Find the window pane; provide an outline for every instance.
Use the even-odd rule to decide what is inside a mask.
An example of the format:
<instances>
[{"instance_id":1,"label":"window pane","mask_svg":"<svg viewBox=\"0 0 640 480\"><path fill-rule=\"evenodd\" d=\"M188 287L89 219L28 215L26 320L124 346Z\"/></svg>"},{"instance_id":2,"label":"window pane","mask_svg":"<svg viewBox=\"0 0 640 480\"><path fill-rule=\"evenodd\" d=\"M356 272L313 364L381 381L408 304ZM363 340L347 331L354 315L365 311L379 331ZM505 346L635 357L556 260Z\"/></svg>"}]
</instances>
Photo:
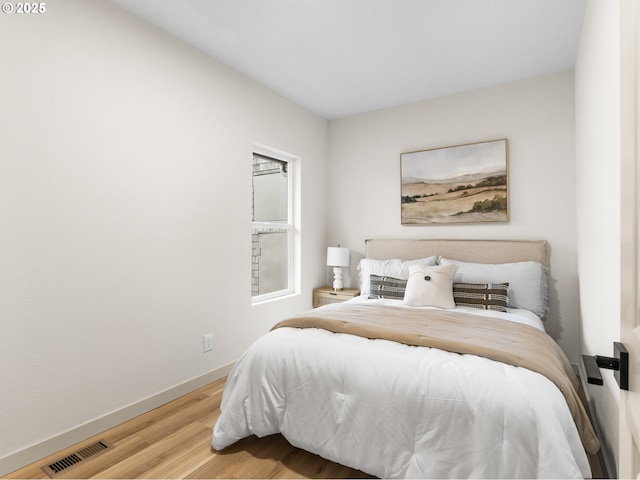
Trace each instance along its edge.
<instances>
[{"instance_id":1,"label":"window pane","mask_svg":"<svg viewBox=\"0 0 640 480\"><path fill-rule=\"evenodd\" d=\"M288 289L288 243L289 233L286 231L283 232L253 233L253 265L252 296L261 295Z\"/></svg>"},{"instance_id":2,"label":"window pane","mask_svg":"<svg viewBox=\"0 0 640 480\"><path fill-rule=\"evenodd\" d=\"M254 156L253 187L253 221L258 222L281 222L286 223L288 214L288 183L286 163L267 159L263 157Z\"/></svg>"}]
</instances>

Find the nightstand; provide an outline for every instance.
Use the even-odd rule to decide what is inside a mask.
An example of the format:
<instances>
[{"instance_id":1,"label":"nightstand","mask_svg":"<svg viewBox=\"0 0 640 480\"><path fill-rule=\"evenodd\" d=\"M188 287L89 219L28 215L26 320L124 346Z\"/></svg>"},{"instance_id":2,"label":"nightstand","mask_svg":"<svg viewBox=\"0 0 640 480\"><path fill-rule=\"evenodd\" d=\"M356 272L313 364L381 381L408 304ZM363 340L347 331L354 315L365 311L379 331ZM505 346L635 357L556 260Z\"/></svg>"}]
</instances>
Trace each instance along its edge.
<instances>
[{"instance_id":1,"label":"nightstand","mask_svg":"<svg viewBox=\"0 0 640 480\"><path fill-rule=\"evenodd\" d=\"M360 290L347 288L335 292L331 286L326 286L324 287L316 288L313 292L313 308L332 303L338 303L346 301L356 297L360 295Z\"/></svg>"}]
</instances>

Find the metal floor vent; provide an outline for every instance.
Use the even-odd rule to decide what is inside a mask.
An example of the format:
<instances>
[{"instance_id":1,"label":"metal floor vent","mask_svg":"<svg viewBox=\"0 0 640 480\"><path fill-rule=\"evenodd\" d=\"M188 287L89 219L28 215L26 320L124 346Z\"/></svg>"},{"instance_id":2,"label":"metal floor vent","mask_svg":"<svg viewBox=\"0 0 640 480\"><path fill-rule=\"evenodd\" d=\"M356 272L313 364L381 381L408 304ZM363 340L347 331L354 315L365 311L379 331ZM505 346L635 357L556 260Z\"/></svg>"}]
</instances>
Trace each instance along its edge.
<instances>
[{"instance_id":1,"label":"metal floor vent","mask_svg":"<svg viewBox=\"0 0 640 480\"><path fill-rule=\"evenodd\" d=\"M58 476L69 469L87 461L105 452L114 447L110 443L104 440L100 440L96 442L51 463L42 467L42 469L50 478L54 478Z\"/></svg>"}]
</instances>

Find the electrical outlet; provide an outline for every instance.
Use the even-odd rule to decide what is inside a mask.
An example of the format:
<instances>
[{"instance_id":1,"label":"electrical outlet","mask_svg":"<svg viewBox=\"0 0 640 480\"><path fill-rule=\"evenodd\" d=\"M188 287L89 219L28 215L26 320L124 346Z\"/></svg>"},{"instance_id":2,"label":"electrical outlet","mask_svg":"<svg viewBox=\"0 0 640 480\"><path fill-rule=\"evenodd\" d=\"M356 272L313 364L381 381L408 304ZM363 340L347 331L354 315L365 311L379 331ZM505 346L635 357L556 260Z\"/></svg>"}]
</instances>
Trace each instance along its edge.
<instances>
[{"instance_id":1,"label":"electrical outlet","mask_svg":"<svg viewBox=\"0 0 640 480\"><path fill-rule=\"evenodd\" d=\"M203 349L205 353L210 351L213 350L213 334L208 334L204 335L204 340Z\"/></svg>"}]
</instances>

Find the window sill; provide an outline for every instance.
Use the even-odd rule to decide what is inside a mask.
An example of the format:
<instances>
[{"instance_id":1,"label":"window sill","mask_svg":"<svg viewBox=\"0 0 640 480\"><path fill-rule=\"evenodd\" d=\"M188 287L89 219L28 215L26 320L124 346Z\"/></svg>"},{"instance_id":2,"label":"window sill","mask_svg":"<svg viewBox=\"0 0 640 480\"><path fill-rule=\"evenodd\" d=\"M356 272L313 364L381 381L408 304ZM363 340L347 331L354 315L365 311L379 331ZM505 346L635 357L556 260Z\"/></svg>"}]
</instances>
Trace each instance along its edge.
<instances>
[{"instance_id":1,"label":"window sill","mask_svg":"<svg viewBox=\"0 0 640 480\"><path fill-rule=\"evenodd\" d=\"M252 306L256 306L274 302L275 301L283 300L295 297L300 295L299 292L289 292L280 294L263 298L259 298L258 300L252 300Z\"/></svg>"}]
</instances>

